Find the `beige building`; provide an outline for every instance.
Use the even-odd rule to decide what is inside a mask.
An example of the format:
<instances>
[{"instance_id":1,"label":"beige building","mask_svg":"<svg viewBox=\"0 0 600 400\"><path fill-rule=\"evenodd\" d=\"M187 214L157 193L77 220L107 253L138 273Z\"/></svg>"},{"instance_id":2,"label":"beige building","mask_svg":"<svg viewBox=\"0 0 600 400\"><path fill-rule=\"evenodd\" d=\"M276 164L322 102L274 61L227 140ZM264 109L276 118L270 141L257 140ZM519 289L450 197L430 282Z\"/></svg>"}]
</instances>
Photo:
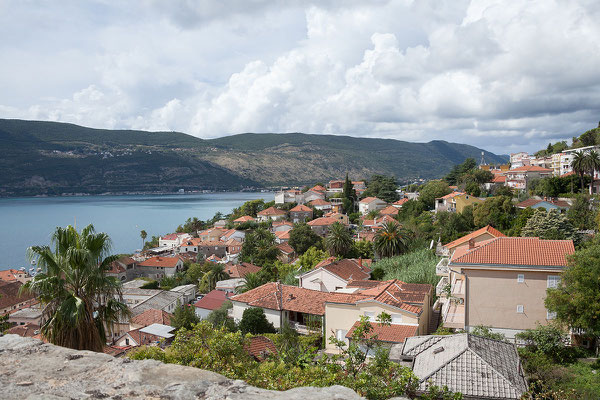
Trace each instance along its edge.
<instances>
[{"instance_id":1,"label":"beige building","mask_svg":"<svg viewBox=\"0 0 600 400\"><path fill-rule=\"evenodd\" d=\"M362 199L359 203L359 212L363 215L367 214L372 211L376 211L381 210L387 207L387 203L379 198L373 197L369 197Z\"/></svg>"},{"instance_id":2,"label":"beige building","mask_svg":"<svg viewBox=\"0 0 600 400\"><path fill-rule=\"evenodd\" d=\"M469 330L479 325L489 326L493 331L502 333L509 338L514 338L515 334L526 329L535 328L538 323L545 324L556 317L545 309L544 302L547 288L556 287L560 281L560 274L568 265L567 256L574 252L573 242L569 240L542 240L538 238L510 237L498 237L477 242L473 239L469 240L467 246L458 246L447 260L447 269L445 277L447 289L442 291L442 322L445 327Z\"/></svg>"},{"instance_id":3,"label":"beige building","mask_svg":"<svg viewBox=\"0 0 600 400\"><path fill-rule=\"evenodd\" d=\"M331 257L317 264L313 269L298 276L299 282L299 286L308 289L317 290L325 292L333 292L340 289L345 289L348 283L352 280L368 280L370 276L371 271L369 267L371 260L353 259L348 259L336 260L335 257Z\"/></svg>"}]
</instances>

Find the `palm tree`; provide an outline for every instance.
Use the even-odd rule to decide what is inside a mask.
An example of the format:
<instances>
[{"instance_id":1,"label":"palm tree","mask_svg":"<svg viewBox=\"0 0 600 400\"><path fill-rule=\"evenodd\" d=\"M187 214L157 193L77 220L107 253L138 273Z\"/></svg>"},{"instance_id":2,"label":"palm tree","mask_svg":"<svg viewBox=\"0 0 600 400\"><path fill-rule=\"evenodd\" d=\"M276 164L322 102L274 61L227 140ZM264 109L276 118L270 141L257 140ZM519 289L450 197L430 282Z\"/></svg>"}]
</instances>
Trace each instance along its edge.
<instances>
[{"instance_id":1,"label":"palm tree","mask_svg":"<svg viewBox=\"0 0 600 400\"><path fill-rule=\"evenodd\" d=\"M96 233L92 225L88 225L80 232L71 226L65 228L57 227L51 238L51 246L33 246L28 249L28 255L31 260L35 259L42 270L29 282L23 286L21 290L34 293L43 306L43 323L41 329L42 335L53 344L76 349L102 351L106 343L106 333L111 331L114 323L130 314L127 306L122 302L121 283L117 278L108 276L106 272L118 257L109 255L111 244L110 239L106 233Z\"/></svg>"},{"instance_id":2,"label":"palm tree","mask_svg":"<svg viewBox=\"0 0 600 400\"><path fill-rule=\"evenodd\" d=\"M382 257L390 257L402 254L407 250L407 235L397 222L386 222L380 230L376 234L374 242L374 246L377 253Z\"/></svg>"},{"instance_id":3,"label":"palm tree","mask_svg":"<svg viewBox=\"0 0 600 400\"><path fill-rule=\"evenodd\" d=\"M592 194L592 188L594 180L594 175L595 171L600 170L600 156L595 150L591 150L586 156L586 163L588 172L589 172L592 179L590 183L590 194Z\"/></svg>"},{"instance_id":4,"label":"palm tree","mask_svg":"<svg viewBox=\"0 0 600 400\"><path fill-rule=\"evenodd\" d=\"M145 230L141 230L140 234L140 238L141 237L143 242L142 245L142 250L145 244L145 240L147 237L147 232Z\"/></svg>"},{"instance_id":5,"label":"palm tree","mask_svg":"<svg viewBox=\"0 0 600 400\"><path fill-rule=\"evenodd\" d=\"M211 266L210 270L208 274L209 291L216 288L216 283L222 280L229 279L230 277L224 269L223 265L219 264L214 264L216 265Z\"/></svg>"},{"instance_id":6,"label":"palm tree","mask_svg":"<svg viewBox=\"0 0 600 400\"><path fill-rule=\"evenodd\" d=\"M579 175L581 184L581 190L583 193L584 185L584 177L585 173L588 169L587 161L586 158L587 158L583 151L578 151L574 153L571 163L572 170Z\"/></svg>"},{"instance_id":7,"label":"palm tree","mask_svg":"<svg viewBox=\"0 0 600 400\"><path fill-rule=\"evenodd\" d=\"M329 233L325 239L325 245L329 252L333 256L344 256L350 252L353 242L350 233L346 227L339 222L335 222L331 227Z\"/></svg>"},{"instance_id":8,"label":"palm tree","mask_svg":"<svg viewBox=\"0 0 600 400\"><path fill-rule=\"evenodd\" d=\"M240 287L239 287L237 291L238 293L242 293L253 289L263 285L265 283L261 276L257 273L247 273L244 277L244 284Z\"/></svg>"}]
</instances>

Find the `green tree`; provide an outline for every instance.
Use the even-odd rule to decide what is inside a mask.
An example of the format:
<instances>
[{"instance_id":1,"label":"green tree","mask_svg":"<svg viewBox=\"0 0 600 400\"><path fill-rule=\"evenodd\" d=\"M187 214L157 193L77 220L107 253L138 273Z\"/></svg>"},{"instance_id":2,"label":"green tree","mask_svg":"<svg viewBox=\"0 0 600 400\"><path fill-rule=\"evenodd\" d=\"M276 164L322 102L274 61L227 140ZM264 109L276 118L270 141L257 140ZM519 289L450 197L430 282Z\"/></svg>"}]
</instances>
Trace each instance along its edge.
<instances>
[{"instance_id":1,"label":"green tree","mask_svg":"<svg viewBox=\"0 0 600 400\"><path fill-rule=\"evenodd\" d=\"M412 218L416 218L417 217L426 210L424 202L417 200L407 200L400 209L397 217L399 221L406 221Z\"/></svg>"},{"instance_id":2,"label":"green tree","mask_svg":"<svg viewBox=\"0 0 600 400\"><path fill-rule=\"evenodd\" d=\"M298 263L301 267L303 271L307 271L312 269L320 262L326 259L329 255L325 251L313 246L307 250L304 254L299 257Z\"/></svg>"},{"instance_id":3,"label":"green tree","mask_svg":"<svg viewBox=\"0 0 600 400\"><path fill-rule=\"evenodd\" d=\"M198 323L200 320L195 313L195 307L191 305L178 305L175 310L171 319L171 325L177 329L185 328L188 329L192 329L194 324Z\"/></svg>"},{"instance_id":4,"label":"green tree","mask_svg":"<svg viewBox=\"0 0 600 400\"><path fill-rule=\"evenodd\" d=\"M225 301L219 309L214 310L210 312L206 318L206 320L212 324L215 329L219 329L224 328L230 332L234 332L238 329L233 318L229 317L228 311L233 307L232 301Z\"/></svg>"},{"instance_id":5,"label":"green tree","mask_svg":"<svg viewBox=\"0 0 600 400\"><path fill-rule=\"evenodd\" d=\"M564 214L561 214L558 210L554 209L547 211L543 208L539 208L534 211L533 217L532 215L520 232L523 237L538 237L541 239L549 239L562 240L569 239L577 242L579 238L576 230Z\"/></svg>"},{"instance_id":6,"label":"green tree","mask_svg":"<svg viewBox=\"0 0 600 400\"><path fill-rule=\"evenodd\" d=\"M200 220L196 217L188 218L183 225L179 225L176 230L176 232L181 233L188 233L194 235L198 232L208 227L211 223L207 221L207 222Z\"/></svg>"},{"instance_id":7,"label":"green tree","mask_svg":"<svg viewBox=\"0 0 600 400\"><path fill-rule=\"evenodd\" d=\"M308 224L304 223L300 223L295 225L293 229L290 232L290 238L288 242L294 249L298 255L300 255L307 251L310 247L315 246L319 246L322 242L322 238L314 232Z\"/></svg>"},{"instance_id":8,"label":"green tree","mask_svg":"<svg viewBox=\"0 0 600 400\"><path fill-rule=\"evenodd\" d=\"M526 209L518 210L517 213L517 217L513 221L512 226L508 232L509 236L517 237L522 235L522 229L526 226L527 222L533 215L535 211L532 207L527 207Z\"/></svg>"},{"instance_id":9,"label":"green tree","mask_svg":"<svg viewBox=\"0 0 600 400\"><path fill-rule=\"evenodd\" d=\"M8 321L9 315L10 314L6 314L4 315L0 315L0 334L2 334L11 327Z\"/></svg>"},{"instance_id":10,"label":"green tree","mask_svg":"<svg viewBox=\"0 0 600 400\"><path fill-rule=\"evenodd\" d=\"M246 235L244 242L242 246L242 250L240 255L241 261L251 263L262 267L275 262L281 253L275 241L275 236L265 228L257 228L256 230Z\"/></svg>"},{"instance_id":11,"label":"green tree","mask_svg":"<svg viewBox=\"0 0 600 400\"><path fill-rule=\"evenodd\" d=\"M590 177L593 177L595 171L600 170L600 156L595 150L591 150L590 152L586 154L585 160L585 164ZM589 192L591 193L592 191L593 179L591 179L590 182Z\"/></svg>"},{"instance_id":12,"label":"green tree","mask_svg":"<svg viewBox=\"0 0 600 400\"><path fill-rule=\"evenodd\" d=\"M494 189L494 196L503 196L507 197L512 198L514 194L511 188L507 186L499 186Z\"/></svg>"},{"instance_id":13,"label":"green tree","mask_svg":"<svg viewBox=\"0 0 600 400\"><path fill-rule=\"evenodd\" d=\"M504 341L506 340L506 336L505 335L501 333L493 332L489 327L482 325L476 325L471 332L474 335L491 339Z\"/></svg>"},{"instance_id":14,"label":"green tree","mask_svg":"<svg viewBox=\"0 0 600 400\"><path fill-rule=\"evenodd\" d=\"M204 275L206 273L210 270L211 263L192 263L185 272L186 282L190 284L194 284L198 285L200 280Z\"/></svg>"},{"instance_id":15,"label":"green tree","mask_svg":"<svg viewBox=\"0 0 600 400\"><path fill-rule=\"evenodd\" d=\"M571 162L571 166L574 172L580 177L581 188L582 193L584 189L584 176L588 169L588 164L586 154L582 151L578 151L574 153L573 158Z\"/></svg>"},{"instance_id":16,"label":"green tree","mask_svg":"<svg viewBox=\"0 0 600 400\"><path fill-rule=\"evenodd\" d=\"M343 206L346 213L350 214L355 211L355 204L357 196L352 183L348 176L347 172L343 188Z\"/></svg>"},{"instance_id":17,"label":"green tree","mask_svg":"<svg viewBox=\"0 0 600 400\"><path fill-rule=\"evenodd\" d=\"M335 222L330 228L329 232L325 239L325 245L330 254L334 256L339 256L343 257L347 255L351 250L353 241L349 231L344 225L339 222Z\"/></svg>"},{"instance_id":18,"label":"green tree","mask_svg":"<svg viewBox=\"0 0 600 400\"><path fill-rule=\"evenodd\" d=\"M586 194L577 194L572 205L567 212L566 215L570 222L578 229L582 230L595 228L595 218L597 214L597 211L593 209L590 197Z\"/></svg>"},{"instance_id":19,"label":"green tree","mask_svg":"<svg viewBox=\"0 0 600 400\"><path fill-rule=\"evenodd\" d=\"M466 185L465 192L470 195L475 196L477 197L481 195L481 189L479 185L475 182L471 182Z\"/></svg>"},{"instance_id":20,"label":"green tree","mask_svg":"<svg viewBox=\"0 0 600 400\"><path fill-rule=\"evenodd\" d=\"M369 241L365 240L353 241L352 252L352 258L360 258L369 259L373 258L373 243Z\"/></svg>"},{"instance_id":21,"label":"green tree","mask_svg":"<svg viewBox=\"0 0 600 400\"><path fill-rule=\"evenodd\" d=\"M238 288L238 293L242 293L256 288L261 286L267 282L261 274L258 272L256 273L247 273L244 277L244 284Z\"/></svg>"},{"instance_id":22,"label":"green tree","mask_svg":"<svg viewBox=\"0 0 600 400\"><path fill-rule=\"evenodd\" d=\"M244 310L239 326L240 331L245 334L248 333L254 334L275 333L276 331L272 323L268 321L265 314L263 308L253 307Z\"/></svg>"},{"instance_id":23,"label":"green tree","mask_svg":"<svg viewBox=\"0 0 600 400\"><path fill-rule=\"evenodd\" d=\"M561 281L558 287L548 289L545 304L548 310L555 312L558 320L573 328L580 328L595 336L600 335L600 284L600 244L596 240L592 245L576 251L570 259L570 266L561 273Z\"/></svg>"},{"instance_id":24,"label":"green tree","mask_svg":"<svg viewBox=\"0 0 600 400\"><path fill-rule=\"evenodd\" d=\"M407 233L398 223L392 222L386 222L381 229L378 230L374 241L374 249L379 256L385 258L395 256L402 254L407 251L408 243Z\"/></svg>"},{"instance_id":25,"label":"green tree","mask_svg":"<svg viewBox=\"0 0 600 400\"><path fill-rule=\"evenodd\" d=\"M219 264L211 264L209 269L201 278L199 286L199 290L206 293L211 291L216 288L216 283L222 280L230 279L230 277L225 271L223 265Z\"/></svg>"},{"instance_id":26,"label":"green tree","mask_svg":"<svg viewBox=\"0 0 600 400\"><path fill-rule=\"evenodd\" d=\"M435 204L435 199L446 195L452 192L447 182L440 180L434 180L429 182L422 186L419 195L419 199L423 204L425 209L430 210L434 208Z\"/></svg>"},{"instance_id":27,"label":"green tree","mask_svg":"<svg viewBox=\"0 0 600 400\"><path fill-rule=\"evenodd\" d=\"M43 270L23 286L21 290L34 293L43 306L43 322L40 333L51 343L65 347L83 350L102 351L106 342L106 327L110 333L114 323L129 315L128 307L121 300L121 281L106 274L111 264L119 257L110 255L111 241L106 233L96 233L92 225L88 225L79 232L71 226L56 229L51 238L53 249L49 246L33 246L28 249L29 258L37 261L37 265Z\"/></svg>"},{"instance_id":28,"label":"green tree","mask_svg":"<svg viewBox=\"0 0 600 400\"><path fill-rule=\"evenodd\" d=\"M386 202L390 203L394 202L398 199L398 195L396 191L398 187L395 177L391 176L377 175L373 175L367 184L367 188L363 194L364 197L376 197Z\"/></svg>"},{"instance_id":29,"label":"green tree","mask_svg":"<svg viewBox=\"0 0 600 400\"><path fill-rule=\"evenodd\" d=\"M160 238L157 236L152 236L152 239L149 241L145 242L143 249L145 250L153 248L158 247Z\"/></svg>"},{"instance_id":30,"label":"green tree","mask_svg":"<svg viewBox=\"0 0 600 400\"><path fill-rule=\"evenodd\" d=\"M475 205L473 212L474 223L476 227L480 228L489 225L503 231L508 231L512 225L513 219L515 218L516 210L512 202L511 198L503 196L499 196L486 199L483 203Z\"/></svg>"},{"instance_id":31,"label":"green tree","mask_svg":"<svg viewBox=\"0 0 600 400\"><path fill-rule=\"evenodd\" d=\"M450 172L443 179L450 185L456 185L461 182L461 179L463 175L477 168L477 163L474 158L467 158L464 162L460 164L454 165Z\"/></svg>"},{"instance_id":32,"label":"green tree","mask_svg":"<svg viewBox=\"0 0 600 400\"><path fill-rule=\"evenodd\" d=\"M145 241L147 237L147 232L145 230L141 230L140 232L140 236L142 240L142 247L143 249L145 245Z\"/></svg>"}]
</instances>

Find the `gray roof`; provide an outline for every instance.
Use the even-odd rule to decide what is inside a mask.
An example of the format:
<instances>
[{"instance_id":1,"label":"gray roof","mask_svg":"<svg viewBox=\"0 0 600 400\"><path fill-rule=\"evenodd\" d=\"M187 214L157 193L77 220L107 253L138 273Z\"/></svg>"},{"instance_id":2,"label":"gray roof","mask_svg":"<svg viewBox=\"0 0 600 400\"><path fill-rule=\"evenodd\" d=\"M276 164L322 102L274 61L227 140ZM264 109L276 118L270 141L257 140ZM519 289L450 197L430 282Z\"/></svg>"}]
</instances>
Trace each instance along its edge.
<instances>
[{"instance_id":1,"label":"gray roof","mask_svg":"<svg viewBox=\"0 0 600 400\"><path fill-rule=\"evenodd\" d=\"M122 284L123 289L128 288L139 288L145 284L146 284L149 282L141 279L135 279L130 281L129 281Z\"/></svg>"},{"instance_id":2,"label":"gray roof","mask_svg":"<svg viewBox=\"0 0 600 400\"><path fill-rule=\"evenodd\" d=\"M176 292L181 292L179 293L195 291L196 289L196 285L194 284L190 284L186 285L181 285L173 288L169 291Z\"/></svg>"},{"instance_id":3,"label":"gray roof","mask_svg":"<svg viewBox=\"0 0 600 400\"><path fill-rule=\"evenodd\" d=\"M166 291L162 291L154 296L138 304L131 308L132 316L136 316L140 314L149 309L154 309L163 310L167 307L175 302L182 300L182 294L175 292Z\"/></svg>"},{"instance_id":4,"label":"gray roof","mask_svg":"<svg viewBox=\"0 0 600 400\"><path fill-rule=\"evenodd\" d=\"M140 332L146 333L161 337L168 338L175 337L171 333L175 328L171 326L162 324L154 323L144 328L140 329Z\"/></svg>"},{"instance_id":5,"label":"gray roof","mask_svg":"<svg viewBox=\"0 0 600 400\"><path fill-rule=\"evenodd\" d=\"M443 336L422 336L410 337L405 340L402 353L406 356L414 356L413 371L420 381L420 390L426 390L428 385L445 386L455 392L461 392L465 398L490 399L519 399L527 389L527 385L516 348L513 344L464 333L460 334Z\"/></svg>"}]
</instances>

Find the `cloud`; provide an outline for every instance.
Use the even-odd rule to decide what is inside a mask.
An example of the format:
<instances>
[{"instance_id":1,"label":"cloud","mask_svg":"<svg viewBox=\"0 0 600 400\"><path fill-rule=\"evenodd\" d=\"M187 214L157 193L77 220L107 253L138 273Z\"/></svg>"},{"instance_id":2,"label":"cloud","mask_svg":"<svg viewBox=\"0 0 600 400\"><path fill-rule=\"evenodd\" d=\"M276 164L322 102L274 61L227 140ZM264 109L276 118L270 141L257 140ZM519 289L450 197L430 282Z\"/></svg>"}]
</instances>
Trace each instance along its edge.
<instances>
[{"instance_id":1,"label":"cloud","mask_svg":"<svg viewBox=\"0 0 600 400\"><path fill-rule=\"evenodd\" d=\"M0 73L15 77L0 84L0 112L3 116L57 120L99 127L181 131L206 138L244 132L291 132L326 133L420 141L439 139L472 144L500 153L542 148L550 141L565 139L596 126L600 104L600 10L590 1L563 1L553 0L505 2L495 1L391 1L338 3L334 2L209 1L193 2L181 0L168 3L149 1L141 8L136 2L101 2L85 7L71 2L61 10L38 4L13 2L14 15L0 17L0 34L11 39L0 44L0 51L9 56ZM67 19L79 21L71 26L63 24ZM18 29L29 33L21 37L15 33Z\"/></svg>"}]
</instances>

